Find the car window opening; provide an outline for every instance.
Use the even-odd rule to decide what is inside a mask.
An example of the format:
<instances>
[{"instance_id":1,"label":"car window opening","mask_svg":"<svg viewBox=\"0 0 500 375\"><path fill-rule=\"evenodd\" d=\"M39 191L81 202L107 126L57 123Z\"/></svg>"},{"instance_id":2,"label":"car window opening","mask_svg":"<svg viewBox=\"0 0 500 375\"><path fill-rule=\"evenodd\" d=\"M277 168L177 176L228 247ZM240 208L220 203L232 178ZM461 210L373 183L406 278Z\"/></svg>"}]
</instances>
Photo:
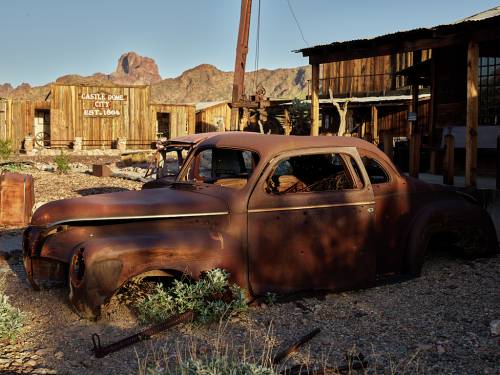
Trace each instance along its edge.
<instances>
[{"instance_id":1,"label":"car window opening","mask_svg":"<svg viewBox=\"0 0 500 375\"><path fill-rule=\"evenodd\" d=\"M387 173L380 163L374 159L364 156L361 158L367 172L369 179L372 184L380 184L389 182L389 177Z\"/></svg>"},{"instance_id":2,"label":"car window opening","mask_svg":"<svg viewBox=\"0 0 500 375\"><path fill-rule=\"evenodd\" d=\"M189 151L188 147L180 148L182 147L172 147L168 148L161 152L162 156L162 159L159 164L159 172L158 178L169 176L176 176L179 172L184 160L185 160Z\"/></svg>"},{"instance_id":3,"label":"car window opening","mask_svg":"<svg viewBox=\"0 0 500 375\"><path fill-rule=\"evenodd\" d=\"M259 160L257 153L246 150L212 148L200 151L191 161L185 177L180 181L195 182L200 182L238 189L243 188L252 174Z\"/></svg>"},{"instance_id":4,"label":"car window opening","mask_svg":"<svg viewBox=\"0 0 500 375\"><path fill-rule=\"evenodd\" d=\"M278 194L306 192L338 191L343 190L355 189L356 187L354 182L345 163L344 158L350 158L350 156L331 153L304 155L291 157L283 160L279 163L271 176L268 180L266 189L269 193Z\"/></svg>"}]
</instances>

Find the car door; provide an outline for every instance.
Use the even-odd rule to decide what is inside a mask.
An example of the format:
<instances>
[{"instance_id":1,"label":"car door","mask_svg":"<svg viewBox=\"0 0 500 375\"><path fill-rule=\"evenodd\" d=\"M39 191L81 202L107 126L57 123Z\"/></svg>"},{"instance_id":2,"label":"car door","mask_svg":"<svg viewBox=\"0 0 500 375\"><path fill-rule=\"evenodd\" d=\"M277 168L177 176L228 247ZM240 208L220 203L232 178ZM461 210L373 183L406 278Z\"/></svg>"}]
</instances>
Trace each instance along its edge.
<instances>
[{"instance_id":1,"label":"car door","mask_svg":"<svg viewBox=\"0 0 500 375\"><path fill-rule=\"evenodd\" d=\"M375 225L376 231L374 235L375 240L379 245L376 250L377 258L377 274L384 274L398 272L402 270L404 254L406 246L405 237L407 233L405 229L409 227L412 217L409 213L410 209L410 194L405 180L399 177L399 175L390 164L378 155L370 151L362 149L359 153L374 192L375 208L376 213L375 218Z\"/></svg>"},{"instance_id":2,"label":"car door","mask_svg":"<svg viewBox=\"0 0 500 375\"><path fill-rule=\"evenodd\" d=\"M251 194L248 205L248 258L250 283L253 293L260 294L270 291L281 293L300 290L319 289L339 290L373 285L375 275L375 253L373 247L374 197L368 178L355 148L338 147L301 150L283 154L273 159L262 175Z\"/></svg>"}]
</instances>

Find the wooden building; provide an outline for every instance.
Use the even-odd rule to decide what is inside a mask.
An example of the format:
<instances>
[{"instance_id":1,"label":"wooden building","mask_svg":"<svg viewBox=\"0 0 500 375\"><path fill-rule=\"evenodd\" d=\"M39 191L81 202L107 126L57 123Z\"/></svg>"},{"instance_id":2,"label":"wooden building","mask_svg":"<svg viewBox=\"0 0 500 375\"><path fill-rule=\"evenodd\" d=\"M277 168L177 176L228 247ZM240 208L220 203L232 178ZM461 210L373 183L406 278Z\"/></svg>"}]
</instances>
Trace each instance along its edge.
<instances>
[{"instance_id":1,"label":"wooden building","mask_svg":"<svg viewBox=\"0 0 500 375\"><path fill-rule=\"evenodd\" d=\"M0 138L10 140L14 149L18 150L23 148L23 142L27 136L35 139L36 147L65 148L81 148L85 149L102 148L116 148L119 140L130 149L150 148L156 141L158 136L162 135L169 138L195 132L195 106L190 104L163 104L150 102L150 86L119 86L115 85L103 86L52 84L45 101L37 101L4 99L0 101Z\"/></svg>"},{"instance_id":2,"label":"wooden building","mask_svg":"<svg viewBox=\"0 0 500 375\"><path fill-rule=\"evenodd\" d=\"M231 108L228 101L218 101L214 102L201 102L196 104L196 133L204 132L230 130Z\"/></svg>"},{"instance_id":3,"label":"wooden building","mask_svg":"<svg viewBox=\"0 0 500 375\"><path fill-rule=\"evenodd\" d=\"M369 117L369 131L376 142L385 137L385 144L392 146L392 137L403 131L409 138L409 163L411 175L418 176L421 167L420 158L422 150L432 150L431 170L436 171L437 160L444 159L445 172L453 176L454 147L449 145L464 145L464 167L467 186L475 186L478 154L478 136L491 148L491 139L496 139L500 132L500 6L451 24L393 33L373 38L339 42L307 48L298 51L308 58L312 68L311 93L311 134L318 134L321 129L321 101L331 90L335 98L346 98L373 97ZM396 95L408 95L398 103L406 106L406 112L380 108L381 99ZM422 94L430 94L430 101L424 105ZM391 154L391 147L386 147L387 152ZM446 154L443 149L447 143Z\"/></svg>"}]
</instances>

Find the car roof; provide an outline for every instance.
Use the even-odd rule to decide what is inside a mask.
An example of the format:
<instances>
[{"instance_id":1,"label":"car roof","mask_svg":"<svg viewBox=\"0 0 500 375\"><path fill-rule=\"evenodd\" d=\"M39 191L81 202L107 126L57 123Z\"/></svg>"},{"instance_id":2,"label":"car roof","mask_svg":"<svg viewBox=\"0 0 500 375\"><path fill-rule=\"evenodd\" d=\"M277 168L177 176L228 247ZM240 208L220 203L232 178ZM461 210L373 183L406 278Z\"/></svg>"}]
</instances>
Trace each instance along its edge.
<instances>
[{"instance_id":1,"label":"car roof","mask_svg":"<svg viewBox=\"0 0 500 375\"><path fill-rule=\"evenodd\" d=\"M223 147L238 148L256 151L263 157L269 157L283 152L306 148L333 147L352 147L365 149L375 153L380 157L385 159L385 154L372 144L359 138L353 137L323 136L302 136L270 135L248 132L221 132L206 139L199 144L199 147Z\"/></svg>"},{"instance_id":2,"label":"car roof","mask_svg":"<svg viewBox=\"0 0 500 375\"><path fill-rule=\"evenodd\" d=\"M223 132L207 132L205 133L199 133L180 136L172 138L168 141L173 142L189 143L196 144L202 141L220 134L226 134ZM231 132L226 132L229 133Z\"/></svg>"}]
</instances>

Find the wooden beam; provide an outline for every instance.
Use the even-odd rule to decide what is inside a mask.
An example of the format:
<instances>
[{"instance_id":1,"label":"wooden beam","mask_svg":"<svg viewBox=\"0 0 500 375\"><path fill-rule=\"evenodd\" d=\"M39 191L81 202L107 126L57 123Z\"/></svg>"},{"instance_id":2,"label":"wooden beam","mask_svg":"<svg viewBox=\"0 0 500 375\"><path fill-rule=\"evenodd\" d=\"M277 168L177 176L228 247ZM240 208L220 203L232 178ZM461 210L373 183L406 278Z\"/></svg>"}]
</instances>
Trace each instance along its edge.
<instances>
[{"instance_id":1,"label":"wooden beam","mask_svg":"<svg viewBox=\"0 0 500 375\"><path fill-rule=\"evenodd\" d=\"M468 45L467 56L467 106L466 111L467 115L466 120L466 141L465 148L466 152L465 175L465 185L468 187L476 187L477 159L477 142L478 120L478 110L479 106L478 97L479 58L479 47L478 43L474 41L470 41Z\"/></svg>"},{"instance_id":2,"label":"wooden beam","mask_svg":"<svg viewBox=\"0 0 500 375\"><path fill-rule=\"evenodd\" d=\"M373 105L371 107L371 127L372 139L374 144L378 144L379 142L378 121L378 110L377 106Z\"/></svg>"},{"instance_id":3,"label":"wooden beam","mask_svg":"<svg viewBox=\"0 0 500 375\"><path fill-rule=\"evenodd\" d=\"M454 137L452 134L448 134L444 137L445 147L445 154L443 170L443 183L449 185L454 185Z\"/></svg>"},{"instance_id":4,"label":"wooden beam","mask_svg":"<svg viewBox=\"0 0 500 375\"><path fill-rule=\"evenodd\" d=\"M311 92L311 133L310 131L311 136L319 136L319 64L312 64L312 69Z\"/></svg>"},{"instance_id":5,"label":"wooden beam","mask_svg":"<svg viewBox=\"0 0 500 375\"><path fill-rule=\"evenodd\" d=\"M496 189L499 190L500 190L500 136L497 136L497 140L496 159Z\"/></svg>"},{"instance_id":6,"label":"wooden beam","mask_svg":"<svg viewBox=\"0 0 500 375\"><path fill-rule=\"evenodd\" d=\"M415 120L410 123L410 131L409 170L409 174L413 177L418 178L419 174L420 164L420 154L421 138L421 134L418 122L418 99L419 87L415 83L412 87L412 94L413 98L411 108L411 112L415 113Z\"/></svg>"},{"instance_id":7,"label":"wooden beam","mask_svg":"<svg viewBox=\"0 0 500 375\"><path fill-rule=\"evenodd\" d=\"M432 148L430 151L430 173L433 174L438 174L439 167L438 164L439 161L438 158L439 151L435 148Z\"/></svg>"}]
</instances>

